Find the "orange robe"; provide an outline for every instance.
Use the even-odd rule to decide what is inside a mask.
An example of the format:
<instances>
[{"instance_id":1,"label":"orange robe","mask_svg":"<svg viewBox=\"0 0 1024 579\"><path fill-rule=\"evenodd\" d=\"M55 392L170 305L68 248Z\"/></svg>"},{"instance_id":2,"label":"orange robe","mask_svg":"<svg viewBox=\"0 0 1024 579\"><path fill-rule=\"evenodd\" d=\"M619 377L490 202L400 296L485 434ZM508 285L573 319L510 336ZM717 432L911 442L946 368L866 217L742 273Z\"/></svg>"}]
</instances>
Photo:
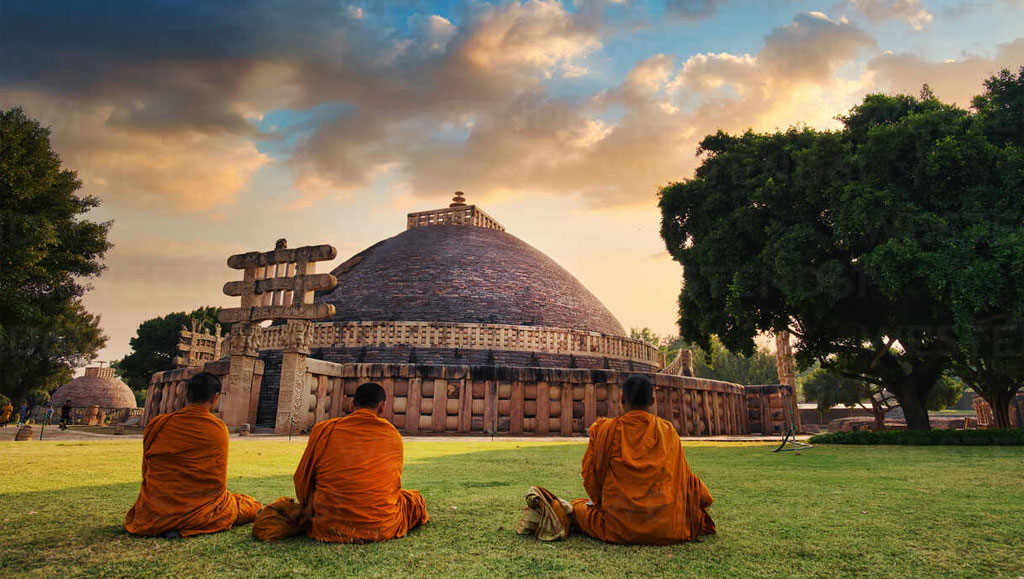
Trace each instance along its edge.
<instances>
[{"instance_id":1,"label":"orange robe","mask_svg":"<svg viewBox=\"0 0 1024 579\"><path fill-rule=\"evenodd\" d=\"M4 405L0 411L0 424L6 424L8 421L13 410L13 406L9 403Z\"/></svg>"},{"instance_id":2,"label":"orange robe","mask_svg":"<svg viewBox=\"0 0 1024 579\"><path fill-rule=\"evenodd\" d=\"M702 534L715 533L715 526L707 511L713 499L702 481L690 471L677 433L670 423L645 411L631 411L620 417L599 419L590 427L590 440L583 460L582 473L585 488L590 498L572 501L575 523L587 535L611 543L642 544L672 544L691 540Z\"/></svg>"},{"instance_id":3,"label":"orange robe","mask_svg":"<svg viewBox=\"0 0 1024 579\"><path fill-rule=\"evenodd\" d=\"M411 529L428 521L425 501L418 491L401 489L401 478L403 467L403 440L395 427L368 409L358 409L349 416L324 421L314 426L305 451L294 476L295 489L299 501L313 517L308 536L323 542L357 543L383 541L404 536Z\"/></svg>"},{"instance_id":4,"label":"orange robe","mask_svg":"<svg viewBox=\"0 0 1024 579\"><path fill-rule=\"evenodd\" d=\"M141 489L136 502L126 515L125 526L130 533L141 535L159 535L169 531L177 531L183 536L224 531L235 525L251 523L262 505L249 496L229 492L226 487L228 451L228 432L224 423L202 406L190 405L176 412L159 415L149 421L144 433Z\"/></svg>"}]
</instances>

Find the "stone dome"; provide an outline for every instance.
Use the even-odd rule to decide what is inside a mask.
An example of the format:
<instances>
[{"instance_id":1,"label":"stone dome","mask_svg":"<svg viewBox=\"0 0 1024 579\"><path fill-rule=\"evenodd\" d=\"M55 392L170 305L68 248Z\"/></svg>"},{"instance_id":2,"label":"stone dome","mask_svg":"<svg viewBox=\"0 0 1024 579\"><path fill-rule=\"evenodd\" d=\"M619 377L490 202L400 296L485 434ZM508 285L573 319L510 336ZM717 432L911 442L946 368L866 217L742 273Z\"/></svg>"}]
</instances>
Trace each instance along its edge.
<instances>
[{"instance_id":1,"label":"stone dome","mask_svg":"<svg viewBox=\"0 0 1024 579\"><path fill-rule=\"evenodd\" d=\"M400 321L473 323L550 327L594 332L614 336L625 336L622 326L600 301L573 276L544 254L516 237L498 228L460 225L433 225L428 227L414 227L370 247L344 262L333 271L339 282L333 291L318 293L314 301L331 303L336 307L334 322L377 321Z\"/></svg>"},{"instance_id":2,"label":"stone dome","mask_svg":"<svg viewBox=\"0 0 1024 579\"><path fill-rule=\"evenodd\" d=\"M70 399L74 407L83 407L97 405L102 408L137 408L134 392L122 381L114 376L113 368L105 367L94 367L85 369L85 375L71 380L51 394L51 403L56 407L64 404L65 400Z\"/></svg>"}]
</instances>

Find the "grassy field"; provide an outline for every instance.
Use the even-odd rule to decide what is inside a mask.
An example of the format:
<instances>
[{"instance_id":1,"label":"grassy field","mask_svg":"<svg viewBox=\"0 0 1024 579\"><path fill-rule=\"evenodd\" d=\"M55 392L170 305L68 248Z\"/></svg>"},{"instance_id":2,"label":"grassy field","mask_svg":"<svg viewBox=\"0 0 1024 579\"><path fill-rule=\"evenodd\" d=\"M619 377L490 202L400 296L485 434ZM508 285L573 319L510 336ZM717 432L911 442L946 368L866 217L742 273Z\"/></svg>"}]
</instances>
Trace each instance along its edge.
<instances>
[{"instance_id":1,"label":"grassy field","mask_svg":"<svg viewBox=\"0 0 1024 579\"><path fill-rule=\"evenodd\" d=\"M375 545L323 545L303 537L273 545L252 541L249 527L186 540L138 539L123 532L123 516L136 497L139 482L141 441L0 443L0 576L176 576L218 574L241 576L333 575L406 576L438 575L535 577L539 575L574 576L585 574L669 576L852 576L918 577L939 576L1024 576L1024 451L1020 448L906 447L818 447L800 453L771 453L764 444L690 443L686 448L692 469L705 480L717 501L711 510L720 532L700 542L667 547L626 547L606 545L578 535L562 543L546 544L513 534L522 505L522 495L530 484L541 484L566 497L583 496L579 468L583 442L422 441L406 443L405 487L420 489L427 501L432 523L402 539ZM267 502L281 495L294 495L290 478L303 448L302 442L235 440L232 444L228 487Z\"/></svg>"}]
</instances>

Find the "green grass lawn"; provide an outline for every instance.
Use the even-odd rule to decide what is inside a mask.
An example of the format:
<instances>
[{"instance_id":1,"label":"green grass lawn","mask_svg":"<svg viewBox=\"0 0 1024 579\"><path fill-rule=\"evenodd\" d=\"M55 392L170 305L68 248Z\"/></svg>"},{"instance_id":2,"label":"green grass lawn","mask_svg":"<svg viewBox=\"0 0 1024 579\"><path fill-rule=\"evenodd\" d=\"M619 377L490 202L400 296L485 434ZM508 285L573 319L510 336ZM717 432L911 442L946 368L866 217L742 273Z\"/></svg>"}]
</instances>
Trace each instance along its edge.
<instances>
[{"instance_id":1,"label":"green grass lawn","mask_svg":"<svg viewBox=\"0 0 1024 579\"><path fill-rule=\"evenodd\" d=\"M252 541L249 526L186 540L135 538L123 532L123 517L138 493L141 441L117 441L0 443L0 575L199 576L213 573L240 576L337 575L407 576L418 575L509 576L622 574L750 577L755 576L1024 576L1024 452L1021 448L820 446L800 453L771 453L765 444L688 443L687 452L692 469L705 480L716 500L711 511L720 531L702 542L666 547L621 547L574 535L566 542L547 544L514 534L526 488L538 483L565 497L583 496L579 469L584 443L424 441L406 443L405 486L423 492L432 522L403 539L372 545L324 545L303 537L272 545ZM228 487L249 494L267 502L281 495L293 496L291 476L303 449L302 442L232 440Z\"/></svg>"}]
</instances>

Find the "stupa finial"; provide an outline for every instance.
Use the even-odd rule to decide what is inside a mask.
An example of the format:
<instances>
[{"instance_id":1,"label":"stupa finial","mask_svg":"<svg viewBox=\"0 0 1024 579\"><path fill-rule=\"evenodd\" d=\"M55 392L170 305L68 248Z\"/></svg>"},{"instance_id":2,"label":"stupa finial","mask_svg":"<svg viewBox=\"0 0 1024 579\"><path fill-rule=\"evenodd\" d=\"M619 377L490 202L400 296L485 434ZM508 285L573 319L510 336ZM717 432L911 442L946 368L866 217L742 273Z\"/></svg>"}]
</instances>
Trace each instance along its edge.
<instances>
[{"instance_id":1,"label":"stupa finial","mask_svg":"<svg viewBox=\"0 0 1024 579\"><path fill-rule=\"evenodd\" d=\"M452 201L454 202L449 205L450 208L461 207L466 206L464 195L464 193L460 191L456 191Z\"/></svg>"}]
</instances>

